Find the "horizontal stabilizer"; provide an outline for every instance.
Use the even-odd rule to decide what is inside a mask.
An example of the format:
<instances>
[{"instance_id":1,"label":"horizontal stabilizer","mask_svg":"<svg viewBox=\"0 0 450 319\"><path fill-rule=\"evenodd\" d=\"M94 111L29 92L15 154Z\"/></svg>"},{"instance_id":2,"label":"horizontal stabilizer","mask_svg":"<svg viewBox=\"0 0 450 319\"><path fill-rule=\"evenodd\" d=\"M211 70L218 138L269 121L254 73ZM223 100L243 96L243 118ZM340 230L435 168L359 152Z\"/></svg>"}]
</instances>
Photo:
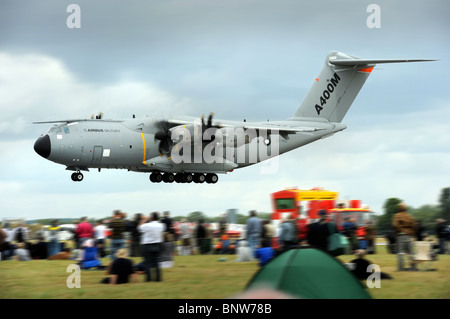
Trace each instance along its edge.
<instances>
[{"instance_id":1,"label":"horizontal stabilizer","mask_svg":"<svg viewBox=\"0 0 450 319\"><path fill-rule=\"evenodd\" d=\"M363 65L381 64L386 63L397 63L416 62L420 62L435 61L437 60L427 59L331 59L330 58L329 63L340 66Z\"/></svg>"}]
</instances>

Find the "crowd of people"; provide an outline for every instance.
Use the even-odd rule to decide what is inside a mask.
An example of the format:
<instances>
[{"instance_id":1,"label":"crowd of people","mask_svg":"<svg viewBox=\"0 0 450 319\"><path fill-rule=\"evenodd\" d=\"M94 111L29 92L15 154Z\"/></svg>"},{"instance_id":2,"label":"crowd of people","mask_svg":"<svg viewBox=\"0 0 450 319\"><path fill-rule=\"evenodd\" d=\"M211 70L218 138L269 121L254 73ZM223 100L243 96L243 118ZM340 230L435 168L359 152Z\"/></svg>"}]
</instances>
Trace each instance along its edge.
<instances>
[{"instance_id":1,"label":"crowd of people","mask_svg":"<svg viewBox=\"0 0 450 319\"><path fill-rule=\"evenodd\" d=\"M135 274L144 274L144 281L163 281L162 269L173 266L174 262L173 255L210 254L237 254L235 261L258 261L259 266L263 266L277 255L291 248L308 245L329 253L329 236L339 232L347 238L346 254L354 253L360 256L370 253L375 254L375 228L371 222L366 223L364 239L358 238L356 231L358 226L351 218L346 219L339 231L334 223L328 221L326 211L319 211L319 217L315 222L308 224L303 234L296 220L286 218L275 227L273 221L260 219L255 211L250 211L245 227L245 231L240 238L231 238L227 233L228 224L225 214L221 216L218 224L215 243L210 225L200 218L194 225L183 218L176 228L169 212L159 213L154 212L149 215L137 214L130 221L125 213L116 209L108 221L100 221L95 225L91 224L87 217L83 217L73 230L72 245L59 239L59 232L64 230L55 219L47 229L47 235L45 239L42 233L38 234L35 240L31 240L27 226L22 224L12 230L7 223L0 232L0 251L2 260L14 259L24 261L34 259L42 259L55 260L72 259L77 261L83 269L95 268L106 269L109 275L102 282L115 284L138 280ZM423 232L419 225L406 211L406 206L402 203L392 221L396 236L396 252L398 256L398 270L405 270L403 257L412 254L412 237ZM436 229L441 253L445 253L445 246L450 237L450 229L443 220L438 220ZM141 257L142 261L135 266L129 257ZM107 265L102 264L101 259L106 257L110 259Z\"/></svg>"}]
</instances>

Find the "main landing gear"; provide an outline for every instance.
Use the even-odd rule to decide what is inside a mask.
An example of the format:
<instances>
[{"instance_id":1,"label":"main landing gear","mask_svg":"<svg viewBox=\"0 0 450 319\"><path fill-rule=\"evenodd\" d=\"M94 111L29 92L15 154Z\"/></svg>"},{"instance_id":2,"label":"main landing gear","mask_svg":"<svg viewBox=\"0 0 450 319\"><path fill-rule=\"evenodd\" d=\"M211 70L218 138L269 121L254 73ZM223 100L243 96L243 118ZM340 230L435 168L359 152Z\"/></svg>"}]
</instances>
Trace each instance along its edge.
<instances>
[{"instance_id":1,"label":"main landing gear","mask_svg":"<svg viewBox=\"0 0 450 319\"><path fill-rule=\"evenodd\" d=\"M200 173L193 173L195 174L187 173L179 173L175 174L171 173L165 173L155 172L149 175L150 181L154 183L158 183L162 182L167 183L174 183L172 182L181 183L192 183L190 182L199 183L204 183L204 182L208 183L213 184L217 183L218 179L217 175L213 173L204 174Z\"/></svg>"},{"instance_id":2,"label":"main landing gear","mask_svg":"<svg viewBox=\"0 0 450 319\"><path fill-rule=\"evenodd\" d=\"M80 182L82 181L84 177L82 173L78 171L78 172L73 173L71 176L72 181L76 182Z\"/></svg>"}]
</instances>

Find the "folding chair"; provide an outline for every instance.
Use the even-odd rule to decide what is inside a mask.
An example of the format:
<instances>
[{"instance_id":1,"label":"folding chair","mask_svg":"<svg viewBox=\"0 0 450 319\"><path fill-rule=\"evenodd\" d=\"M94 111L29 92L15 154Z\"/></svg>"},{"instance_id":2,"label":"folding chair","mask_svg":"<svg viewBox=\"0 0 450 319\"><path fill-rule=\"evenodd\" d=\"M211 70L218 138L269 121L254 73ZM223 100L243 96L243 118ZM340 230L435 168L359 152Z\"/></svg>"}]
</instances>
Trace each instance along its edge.
<instances>
[{"instance_id":1,"label":"folding chair","mask_svg":"<svg viewBox=\"0 0 450 319\"><path fill-rule=\"evenodd\" d=\"M418 270L435 270L430 268L431 264L433 260L432 256L432 247L433 243L432 242L422 241L416 241L412 244L414 244L414 253L412 263L416 263L418 265ZM419 267L420 265L423 267Z\"/></svg>"}]
</instances>

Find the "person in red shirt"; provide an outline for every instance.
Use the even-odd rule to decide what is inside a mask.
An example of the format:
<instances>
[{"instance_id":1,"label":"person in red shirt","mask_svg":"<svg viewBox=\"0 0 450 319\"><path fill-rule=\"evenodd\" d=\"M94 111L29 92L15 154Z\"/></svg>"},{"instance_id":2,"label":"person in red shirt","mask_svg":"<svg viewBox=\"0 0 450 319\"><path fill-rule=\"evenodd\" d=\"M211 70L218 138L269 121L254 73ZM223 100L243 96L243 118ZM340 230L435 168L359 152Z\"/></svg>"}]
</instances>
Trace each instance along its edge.
<instances>
[{"instance_id":1,"label":"person in red shirt","mask_svg":"<svg viewBox=\"0 0 450 319\"><path fill-rule=\"evenodd\" d=\"M80 247L81 247L84 242L85 241L90 238L93 238L94 234L94 230L92 225L87 221L87 217L82 217L81 220L80 225L79 223L75 231L76 235L77 233L78 243Z\"/></svg>"}]
</instances>

